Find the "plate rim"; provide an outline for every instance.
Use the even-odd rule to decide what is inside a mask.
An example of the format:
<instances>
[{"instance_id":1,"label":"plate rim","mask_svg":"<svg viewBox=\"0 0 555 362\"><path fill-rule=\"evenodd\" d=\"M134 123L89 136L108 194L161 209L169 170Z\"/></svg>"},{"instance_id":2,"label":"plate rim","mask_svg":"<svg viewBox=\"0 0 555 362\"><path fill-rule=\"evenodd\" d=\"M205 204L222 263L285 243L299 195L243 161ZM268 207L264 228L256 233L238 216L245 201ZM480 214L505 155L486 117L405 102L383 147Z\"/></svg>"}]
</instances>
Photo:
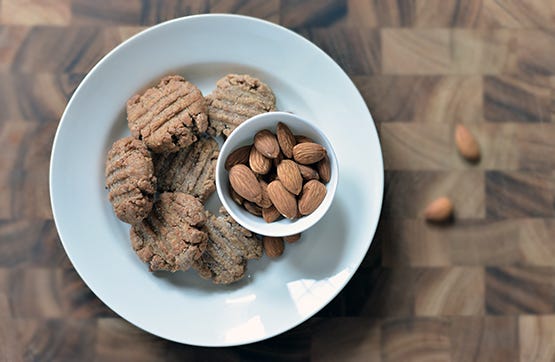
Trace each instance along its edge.
<instances>
[{"instance_id":1,"label":"plate rim","mask_svg":"<svg viewBox=\"0 0 555 362\"><path fill-rule=\"evenodd\" d=\"M349 76L334 59L318 46L306 38L290 29L267 20L245 15L220 13L209 13L184 16L165 21L149 27L141 31L120 43L103 56L88 72L86 76L82 79L67 103L60 118L52 144L52 148L49 163L49 195L53 218L57 233L66 255L70 261L73 268L89 289L99 300L119 317L136 327L148 333L164 339L183 344L204 347L222 347L239 346L267 340L290 330L307 321L329 304L348 284L356 273L369 250L375 237L383 206L384 190L384 169L383 152L376 124L366 103L359 90ZM188 21L200 18L224 19L233 18L248 22L260 23L271 28L275 31L284 32L302 41L304 45L310 47L329 61L332 66L344 76L346 80L356 91L356 95L368 114L374 131L369 137L375 136L378 147L377 161L379 161L380 171L375 180L380 197L376 200L378 216L368 224L370 235L368 246L364 253L352 262L353 270L342 286L338 288L324 301L320 307L300 318L293 324L262 336L237 342L211 343L193 343L166 336L162 336L147 329L136 322L130 320L115 309L90 286L82 275L71 256L67 251L66 245L59 226L61 216L57 212L53 195L54 191L53 183L54 163L58 143L60 142L60 134L64 124L68 122L67 117L68 110L89 78L101 67L104 62L116 52L161 27L167 26L173 23Z\"/></svg>"}]
</instances>

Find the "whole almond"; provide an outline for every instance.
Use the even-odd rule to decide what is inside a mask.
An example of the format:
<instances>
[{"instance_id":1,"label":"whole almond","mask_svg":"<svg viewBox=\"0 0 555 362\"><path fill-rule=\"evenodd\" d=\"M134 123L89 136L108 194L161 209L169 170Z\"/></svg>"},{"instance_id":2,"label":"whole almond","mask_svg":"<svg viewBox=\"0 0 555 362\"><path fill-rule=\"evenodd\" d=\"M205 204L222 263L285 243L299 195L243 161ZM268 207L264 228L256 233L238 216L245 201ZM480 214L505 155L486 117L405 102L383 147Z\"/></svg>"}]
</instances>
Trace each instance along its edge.
<instances>
[{"instance_id":1,"label":"whole almond","mask_svg":"<svg viewBox=\"0 0 555 362\"><path fill-rule=\"evenodd\" d=\"M263 155L253 146L250 151L249 160L249 165L252 171L258 174L262 175L267 174L270 170L272 166L272 160L268 158Z\"/></svg>"},{"instance_id":2,"label":"whole almond","mask_svg":"<svg viewBox=\"0 0 555 362\"><path fill-rule=\"evenodd\" d=\"M321 180L323 183L327 183L330 181L331 177L331 166L329 158L327 154L326 154L323 159L318 162L316 166Z\"/></svg>"},{"instance_id":3,"label":"whole almond","mask_svg":"<svg viewBox=\"0 0 555 362\"><path fill-rule=\"evenodd\" d=\"M262 216L262 208L256 204L249 201L244 201L243 205L246 210L250 213L256 216Z\"/></svg>"},{"instance_id":4,"label":"whole almond","mask_svg":"<svg viewBox=\"0 0 555 362\"><path fill-rule=\"evenodd\" d=\"M263 244L264 250L267 256L271 258L273 258L278 257L282 255L284 251L284 242L282 238L280 237L274 237L264 236L263 239Z\"/></svg>"},{"instance_id":5,"label":"whole almond","mask_svg":"<svg viewBox=\"0 0 555 362\"><path fill-rule=\"evenodd\" d=\"M279 122L276 129L276 133L279 145L285 157L289 158L293 158L293 148L296 144L295 137L291 131L288 126L281 122Z\"/></svg>"},{"instance_id":6,"label":"whole almond","mask_svg":"<svg viewBox=\"0 0 555 362\"><path fill-rule=\"evenodd\" d=\"M280 213L287 218L294 219L297 215L297 202L295 196L287 190L279 180L274 180L269 184L267 189L269 197L273 204Z\"/></svg>"},{"instance_id":7,"label":"whole almond","mask_svg":"<svg viewBox=\"0 0 555 362\"><path fill-rule=\"evenodd\" d=\"M296 195L298 195L302 189L303 181L301 174L296 162L289 160L285 159L278 165L277 170L277 175L279 179L285 188L290 192Z\"/></svg>"},{"instance_id":8,"label":"whole almond","mask_svg":"<svg viewBox=\"0 0 555 362\"><path fill-rule=\"evenodd\" d=\"M441 197L431 202L425 209L424 212L424 216L428 221L435 222L442 222L446 221L452 217L454 208L452 202L449 198L445 197Z\"/></svg>"},{"instance_id":9,"label":"whole almond","mask_svg":"<svg viewBox=\"0 0 555 362\"><path fill-rule=\"evenodd\" d=\"M259 201L258 205L263 208L268 208L273 205L272 204L267 191L268 184L265 181L261 180L259 182L261 189L262 193L262 197L260 203Z\"/></svg>"},{"instance_id":10,"label":"whole almond","mask_svg":"<svg viewBox=\"0 0 555 362\"><path fill-rule=\"evenodd\" d=\"M242 198L230 185L229 189L230 195L233 201L239 205L241 206L243 204L244 200L243 196Z\"/></svg>"},{"instance_id":11,"label":"whole almond","mask_svg":"<svg viewBox=\"0 0 555 362\"><path fill-rule=\"evenodd\" d=\"M296 135L294 136L297 144L299 143L303 143L308 142L314 143L314 141L310 138L303 135Z\"/></svg>"},{"instance_id":12,"label":"whole almond","mask_svg":"<svg viewBox=\"0 0 555 362\"><path fill-rule=\"evenodd\" d=\"M230 169L229 174L229 180L231 185L235 192L245 199L254 203L260 202L262 197L262 193L259 182L256 177L252 170L245 165L241 164L237 164Z\"/></svg>"},{"instance_id":13,"label":"whole almond","mask_svg":"<svg viewBox=\"0 0 555 362\"><path fill-rule=\"evenodd\" d=\"M280 218L281 214L273 205L268 208L263 208L262 211L262 215L264 219L267 223L270 223L275 221Z\"/></svg>"},{"instance_id":14,"label":"whole almond","mask_svg":"<svg viewBox=\"0 0 555 362\"><path fill-rule=\"evenodd\" d=\"M273 133L268 130L261 130L255 134L254 139L254 147L263 155L268 158L274 159L278 156L280 149L279 144L276 137Z\"/></svg>"},{"instance_id":15,"label":"whole almond","mask_svg":"<svg viewBox=\"0 0 555 362\"><path fill-rule=\"evenodd\" d=\"M234 165L239 164L247 164L249 160L249 156L251 147L251 145L247 145L249 146L243 146L236 149L234 151L229 154L225 162L225 169L229 171Z\"/></svg>"},{"instance_id":16,"label":"whole almond","mask_svg":"<svg viewBox=\"0 0 555 362\"><path fill-rule=\"evenodd\" d=\"M310 180L303 186L301 198L299 199L298 206L299 212L303 215L308 215L315 211L324 199L327 191L326 186L320 182L316 180Z\"/></svg>"},{"instance_id":17,"label":"whole almond","mask_svg":"<svg viewBox=\"0 0 555 362\"><path fill-rule=\"evenodd\" d=\"M324 147L316 143L308 142L303 142L305 143L300 143L294 146L293 151L293 157L296 162L306 165L315 163L321 160L326 155L326 151Z\"/></svg>"},{"instance_id":18,"label":"whole almond","mask_svg":"<svg viewBox=\"0 0 555 362\"><path fill-rule=\"evenodd\" d=\"M289 243L294 243L300 239L301 237L301 233L299 233L292 235L283 237L284 241L288 242Z\"/></svg>"},{"instance_id":19,"label":"whole almond","mask_svg":"<svg viewBox=\"0 0 555 362\"><path fill-rule=\"evenodd\" d=\"M455 131L455 142L459 152L464 158L470 161L475 161L479 160L480 156L480 147L476 139L470 130L465 126L461 124L457 124Z\"/></svg>"},{"instance_id":20,"label":"whole almond","mask_svg":"<svg viewBox=\"0 0 555 362\"><path fill-rule=\"evenodd\" d=\"M317 180L319 179L319 175L318 172L311 167L305 165L297 164L298 167L300 172L303 179L308 180L316 179Z\"/></svg>"}]
</instances>

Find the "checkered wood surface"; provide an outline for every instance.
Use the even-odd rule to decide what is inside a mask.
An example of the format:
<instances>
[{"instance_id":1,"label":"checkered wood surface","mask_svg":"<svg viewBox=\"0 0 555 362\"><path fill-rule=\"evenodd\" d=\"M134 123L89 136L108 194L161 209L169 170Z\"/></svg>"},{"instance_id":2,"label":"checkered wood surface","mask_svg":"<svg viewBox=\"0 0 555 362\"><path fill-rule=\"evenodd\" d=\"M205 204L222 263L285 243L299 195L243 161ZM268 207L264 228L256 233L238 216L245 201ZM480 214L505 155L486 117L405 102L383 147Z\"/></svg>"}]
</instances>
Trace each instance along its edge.
<instances>
[{"instance_id":1,"label":"checkered wood surface","mask_svg":"<svg viewBox=\"0 0 555 362\"><path fill-rule=\"evenodd\" d=\"M0 0L0 305L0 361L151 361L158 360L239 361L283 360L346 361L555 361L555 3L549 0L353 0L267 1L167 0ZM59 242L49 205L48 170L52 140L62 112L76 86L103 55L134 33L170 18L205 12L229 12L255 16L281 24L312 40L338 62L358 87L374 117L383 147L386 185L382 215L376 236L362 265L345 289L316 316L290 331L266 341L234 348L210 349L177 344L149 335L118 317L94 296L73 269ZM468 164L459 157L451 140L455 123L465 123L478 137L484 155L477 165ZM436 226L425 223L419 215L430 199L446 194L454 200L457 215L452 225Z\"/></svg>"}]
</instances>

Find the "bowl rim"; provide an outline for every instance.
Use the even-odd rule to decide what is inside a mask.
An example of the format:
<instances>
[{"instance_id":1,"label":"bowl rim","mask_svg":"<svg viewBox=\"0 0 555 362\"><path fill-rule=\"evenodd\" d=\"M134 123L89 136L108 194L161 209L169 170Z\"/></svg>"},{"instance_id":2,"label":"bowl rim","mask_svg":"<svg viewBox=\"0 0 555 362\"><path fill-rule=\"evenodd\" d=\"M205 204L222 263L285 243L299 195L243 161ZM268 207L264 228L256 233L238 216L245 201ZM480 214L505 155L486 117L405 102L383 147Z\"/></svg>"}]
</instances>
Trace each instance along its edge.
<instances>
[{"instance_id":1,"label":"bowl rim","mask_svg":"<svg viewBox=\"0 0 555 362\"><path fill-rule=\"evenodd\" d=\"M332 143L325 133L313 122L299 115L282 111L273 111L256 115L241 123L230 135L221 147L216 166L216 186L217 194L223 206L233 219L250 231L265 236L280 237L302 233L317 224L326 214L333 202L339 181L339 163ZM255 133L263 129L268 129L268 125L251 126L262 120L272 123L282 122L289 126L291 122L296 122L309 129L319 137L318 143L325 147L330 161L332 171L330 181L325 184L327 191L325 198L315 211L310 214L292 221L285 219L271 223L266 223L262 217L256 217L240 207L232 200L227 188L223 184L229 181L221 179L229 174L225 167L225 160L230 153L246 142L240 141L239 145L233 145L233 139L243 137L245 130L249 130L253 139ZM275 126L271 131L275 134Z\"/></svg>"}]
</instances>

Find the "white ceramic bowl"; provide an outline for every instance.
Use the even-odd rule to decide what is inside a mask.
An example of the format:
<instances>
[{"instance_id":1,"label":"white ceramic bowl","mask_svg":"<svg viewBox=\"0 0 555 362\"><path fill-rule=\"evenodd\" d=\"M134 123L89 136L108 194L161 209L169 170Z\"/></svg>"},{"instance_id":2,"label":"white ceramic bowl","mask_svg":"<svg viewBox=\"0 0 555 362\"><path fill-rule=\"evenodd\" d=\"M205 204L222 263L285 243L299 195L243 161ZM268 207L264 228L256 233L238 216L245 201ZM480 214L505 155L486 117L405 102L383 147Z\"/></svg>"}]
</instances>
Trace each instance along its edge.
<instances>
[{"instance_id":1,"label":"white ceramic bowl","mask_svg":"<svg viewBox=\"0 0 555 362\"><path fill-rule=\"evenodd\" d=\"M217 192L221 202L232 217L240 224L249 230L262 235L271 236L284 236L302 233L315 224L326 214L332 203L337 186L339 170L337 158L330 141L315 123L294 114L283 112L270 112L258 115L247 120L234 130L222 146L216 168L216 182ZM330 160L331 170L331 179L326 185L327 189L326 196L318 208L311 214L292 220L284 218L268 224L262 217L256 216L250 213L233 201L230 195L229 174L225 167L225 161L231 152L239 147L253 143L254 136L259 130L267 129L275 133L278 122L286 124L295 135L304 135L325 147Z\"/></svg>"}]
</instances>

